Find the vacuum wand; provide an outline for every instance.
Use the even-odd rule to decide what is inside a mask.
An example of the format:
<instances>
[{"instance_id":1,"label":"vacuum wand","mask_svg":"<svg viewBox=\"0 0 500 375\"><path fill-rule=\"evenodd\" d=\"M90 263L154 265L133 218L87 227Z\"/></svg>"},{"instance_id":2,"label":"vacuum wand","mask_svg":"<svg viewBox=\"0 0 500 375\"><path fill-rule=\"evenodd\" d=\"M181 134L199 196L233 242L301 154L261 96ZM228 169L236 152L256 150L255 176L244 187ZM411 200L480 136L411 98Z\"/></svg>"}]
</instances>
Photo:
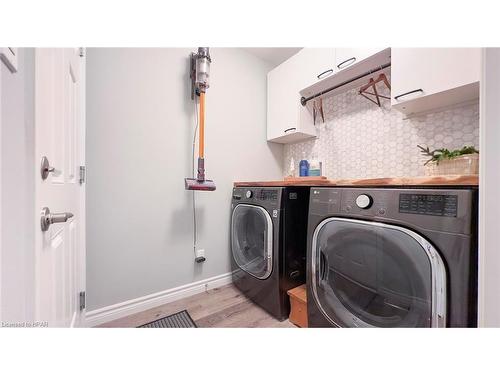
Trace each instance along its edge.
<instances>
[{"instance_id":1,"label":"vacuum wand","mask_svg":"<svg viewBox=\"0 0 500 375\"><path fill-rule=\"evenodd\" d=\"M194 98L194 95L199 95L200 99L199 124L199 152L197 174L197 178L185 178L185 189L189 190L212 191L216 189L215 183L211 180L207 180L205 177L204 141L205 125L205 96L206 90L209 86L209 70L211 61L208 48L200 47L198 50L198 54L191 54L191 77L193 84L193 93L192 97Z\"/></svg>"},{"instance_id":2,"label":"vacuum wand","mask_svg":"<svg viewBox=\"0 0 500 375\"><path fill-rule=\"evenodd\" d=\"M205 179L205 175L204 142L204 122L205 115L204 117L205 111L205 93L200 91L200 108L199 131L199 152L197 173L197 177L196 181L199 183L208 182L212 184L214 189L202 189L205 190L215 190L215 184L211 181Z\"/></svg>"}]
</instances>

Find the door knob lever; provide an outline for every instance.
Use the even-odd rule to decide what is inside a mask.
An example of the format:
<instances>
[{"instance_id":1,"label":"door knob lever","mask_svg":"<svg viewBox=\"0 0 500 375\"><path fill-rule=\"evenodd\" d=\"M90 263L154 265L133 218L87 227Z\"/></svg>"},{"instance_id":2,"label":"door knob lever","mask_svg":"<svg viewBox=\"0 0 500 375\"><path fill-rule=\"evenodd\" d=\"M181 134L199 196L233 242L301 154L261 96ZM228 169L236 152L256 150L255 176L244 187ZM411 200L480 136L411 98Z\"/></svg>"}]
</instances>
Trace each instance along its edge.
<instances>
[{"instance_id":1,"label":"door knob lever","mask_svg":"<svg viewBox=\"0 0 500 375\"><path fill-rule=\"evenodd\" d=\"M65 222L74 216L73 214L68 212L62 213L51 213L48 207L44 207L41 212L41 230L46 232L49 228L51 224L58 223L63 223Z\"/></svg>"}]
</instances>

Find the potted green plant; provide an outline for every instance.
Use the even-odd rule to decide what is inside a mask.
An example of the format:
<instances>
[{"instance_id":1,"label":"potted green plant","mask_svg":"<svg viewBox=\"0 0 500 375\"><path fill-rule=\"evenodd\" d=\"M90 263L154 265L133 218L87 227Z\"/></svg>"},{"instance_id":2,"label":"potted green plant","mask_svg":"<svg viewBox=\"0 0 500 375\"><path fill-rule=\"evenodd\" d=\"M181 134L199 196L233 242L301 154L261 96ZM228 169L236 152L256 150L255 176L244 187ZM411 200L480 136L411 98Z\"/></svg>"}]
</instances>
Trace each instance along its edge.
<instances>
[{"instance_id":1,"label":"potted green plant","mask_svg":"<svg viewBox=\"0 0 500 375\"><path fill-rule=\"evenodd\" d=\"M479 173L479 151L473 146L465 146L460 149L451 150L444 148L436 149L431 151L428 147L417 145L423 155L431 157L423 164L427 167L427 174L432 175L475 175Z\"/></svg>"}]
</instances>

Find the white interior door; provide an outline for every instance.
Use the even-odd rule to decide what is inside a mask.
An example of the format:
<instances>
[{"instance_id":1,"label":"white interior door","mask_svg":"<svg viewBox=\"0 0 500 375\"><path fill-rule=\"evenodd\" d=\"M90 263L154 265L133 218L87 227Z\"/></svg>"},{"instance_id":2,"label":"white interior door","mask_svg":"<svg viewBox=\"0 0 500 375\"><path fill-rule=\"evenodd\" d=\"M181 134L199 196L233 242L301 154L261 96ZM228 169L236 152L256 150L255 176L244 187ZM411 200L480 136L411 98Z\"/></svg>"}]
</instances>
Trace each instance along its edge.
<instances>
[{"instance_id":1,"label":"white interior door","mask_svg":"<svg viewBox=\"0 0 500 375\"><path fill-rule=\"evenodd\" d=\"M36 291L35 314L37 322L47 322L49 326L69 327L79 325L81 320L79 293L84 290L84 225L85 221L84 198L84 186L80 182L79 169L83 162L84 149L83 112L84 95L82 93L83 60L78 49L64 48L41 48L36 50L35 61L35 156L37 161L46 156L52 169L44 180L41 175L40 171L36 171L35 181L36 197L36 212L40 212L40 217L35 219L36 244L35 275ZM43 208L48 208L53 216L46 221L47 228L42 228L41 216Z\"/></svg>"}]
</instances>

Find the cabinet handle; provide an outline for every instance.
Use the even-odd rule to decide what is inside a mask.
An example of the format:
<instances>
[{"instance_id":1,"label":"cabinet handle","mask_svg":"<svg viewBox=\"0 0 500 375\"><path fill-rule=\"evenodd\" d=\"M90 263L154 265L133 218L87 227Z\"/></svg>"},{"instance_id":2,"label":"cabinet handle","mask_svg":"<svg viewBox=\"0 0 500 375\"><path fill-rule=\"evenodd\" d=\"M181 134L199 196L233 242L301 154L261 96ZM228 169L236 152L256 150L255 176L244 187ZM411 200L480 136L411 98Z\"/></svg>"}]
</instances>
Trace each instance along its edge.
<instances>
[{"instance_id":1,"label":"cabinet handle","mask_svg":"<svg viewBox=\"0 0 500 375\"><path fill-rule=\"evenodd\" d=\"M319 79L321 79L333 73L333 69L329 69L321 73L316 77Z\"/></svg>"},{"instance_id":2,"label":"cabinet handle","mask_svg":"<svg viewBox=\"0 0 500 375\"><path fill-rule=\"evenodd\" d=\"M289 128L285 130L284 129L284 133L286 133L290 131L294 131L297 129L294 127L290 128Z\"/></svg>"},{"instance_id":3,"label":"cabinet handle","mask_svg":"<svg viewBox=\"0 0 500 375\"><path fill-rule=\"evenodd\" d=\"M352 57L338 64L337 67L339 69L341 69L348 66L352 64L356 61L356 58L354 57Z\"/></svg>"},{"instance_id":4,"label":"cabinet handle","mask_svg":"<svg viewBox=\"0 0 500 375\"><path fill-rule=\"evenodd\" d=\"M419 92L423 93L423 90L421 89L418 89L414 90L398 95L393 98L396 100L397 100L402 97L407 95Z\"/></svg>"}]
</instances>

